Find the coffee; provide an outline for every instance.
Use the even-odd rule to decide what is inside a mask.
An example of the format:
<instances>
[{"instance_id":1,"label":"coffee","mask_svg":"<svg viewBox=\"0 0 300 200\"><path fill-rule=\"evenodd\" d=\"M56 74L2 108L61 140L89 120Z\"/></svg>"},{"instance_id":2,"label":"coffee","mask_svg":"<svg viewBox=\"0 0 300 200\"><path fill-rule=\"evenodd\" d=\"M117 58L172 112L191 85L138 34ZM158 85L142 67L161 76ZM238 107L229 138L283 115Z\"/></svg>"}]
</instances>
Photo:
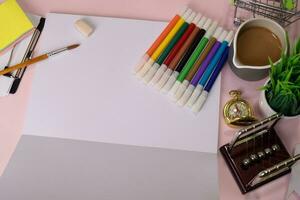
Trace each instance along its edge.
<instances>
[{"instance_id":1,"label":"coffee","mask_svg":"<svg viewBox=\"0 0 300 200\"><path fill-rule=\"evenodd\" d=\"M267 29L262 27L258 27L249 27L242 30L237 39L237 56L240 62L245 65L254 66L260 66L269 65L269 57L274 63L280 59L282 49L282 45L278 37L274 33Z\"/></svg>"}]
</instances>

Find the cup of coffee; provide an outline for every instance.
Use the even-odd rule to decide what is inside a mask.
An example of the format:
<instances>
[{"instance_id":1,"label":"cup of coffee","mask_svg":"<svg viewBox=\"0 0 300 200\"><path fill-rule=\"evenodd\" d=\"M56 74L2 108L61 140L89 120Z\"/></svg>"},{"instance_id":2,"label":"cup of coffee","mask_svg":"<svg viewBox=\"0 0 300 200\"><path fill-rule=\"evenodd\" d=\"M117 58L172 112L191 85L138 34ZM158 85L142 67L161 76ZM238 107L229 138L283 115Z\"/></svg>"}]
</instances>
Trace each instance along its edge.
<instances>
[{"instance_id":1,"label":"cup of coffee","mask_svg":"<svg viewBox=\"0 0 300 200\"><path fill-rule=\"evenodd\" d=\"M233 50L232 63L231 67L234 73L241 78L249 81L253 81L260 80L268 76L270 68L270 59L274 64L280 61L282 51L286 51L287 47L286 40L286 33L284 29L279 24L272 20L265 18L254 18L256 19L251 19L243 23L238 29L234 38L233 46Z\"/></svg>"}]
</instances>

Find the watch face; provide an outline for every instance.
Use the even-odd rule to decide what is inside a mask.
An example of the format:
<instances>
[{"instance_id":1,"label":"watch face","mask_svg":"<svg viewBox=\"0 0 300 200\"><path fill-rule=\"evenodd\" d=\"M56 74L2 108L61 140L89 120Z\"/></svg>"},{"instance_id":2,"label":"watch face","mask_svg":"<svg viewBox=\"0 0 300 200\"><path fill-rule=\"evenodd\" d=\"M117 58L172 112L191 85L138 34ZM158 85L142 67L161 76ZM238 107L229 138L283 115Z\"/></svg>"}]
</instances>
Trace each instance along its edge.
<instances>
[{"instance_id":1,"label":"watch face","mask_svg":"<svg viewBox=\"0 0 300 200\"><path fill-rule=\"evenodd\" d=\"M231 120L239 118L246 117L251 115L249 108L249 107L245 102L241 101L236 101L229 105L227 112L227 117Z\"/></svg>"}]
</instances>

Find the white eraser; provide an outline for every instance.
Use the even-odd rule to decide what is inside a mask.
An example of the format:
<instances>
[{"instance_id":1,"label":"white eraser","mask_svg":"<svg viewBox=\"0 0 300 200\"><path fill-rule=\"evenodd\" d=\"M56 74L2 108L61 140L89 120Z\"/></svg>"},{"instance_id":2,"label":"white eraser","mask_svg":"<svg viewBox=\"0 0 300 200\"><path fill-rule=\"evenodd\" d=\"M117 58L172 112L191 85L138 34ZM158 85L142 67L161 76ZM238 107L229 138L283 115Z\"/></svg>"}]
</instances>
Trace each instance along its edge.
<instances>
[{"instance_id":1,"label":"white eraser","mask_svg":"<svg viewBox=\"0 0 300 200\"><path fill-rule=\"evenodd\" d=\"M94 30L93 27L84 20L82 19L80 19L76 21L75 24L76 29L82 34L86 37L88 37L92 34Z\"/></svg>"}]
</instances>

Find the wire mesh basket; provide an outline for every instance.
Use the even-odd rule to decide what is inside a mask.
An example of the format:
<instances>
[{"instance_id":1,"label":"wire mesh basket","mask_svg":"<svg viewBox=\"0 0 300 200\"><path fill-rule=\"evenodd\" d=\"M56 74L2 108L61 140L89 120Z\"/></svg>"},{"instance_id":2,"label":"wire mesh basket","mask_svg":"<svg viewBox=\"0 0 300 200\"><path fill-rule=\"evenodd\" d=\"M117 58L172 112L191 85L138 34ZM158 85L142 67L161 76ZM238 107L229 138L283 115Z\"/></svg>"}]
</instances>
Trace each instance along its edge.
<instances>
[{"instance_id":1,"label":"wire mesh basket","mask_svg":"<svg viewBox=\"0 0 300 200\"><path fill-rule=\"evenodd\" d=\"M297 10L298 6L298 0L234 0L233 2L235 7L234 18L234 24L238 26L244 21L241 17L238 17L238 11L239 9L246 10L252 13L253 17L260 16L266 17L278 22L280 24L284 27L285 27L300 19L300 11Z\"/></svg>"}]
</instances>

